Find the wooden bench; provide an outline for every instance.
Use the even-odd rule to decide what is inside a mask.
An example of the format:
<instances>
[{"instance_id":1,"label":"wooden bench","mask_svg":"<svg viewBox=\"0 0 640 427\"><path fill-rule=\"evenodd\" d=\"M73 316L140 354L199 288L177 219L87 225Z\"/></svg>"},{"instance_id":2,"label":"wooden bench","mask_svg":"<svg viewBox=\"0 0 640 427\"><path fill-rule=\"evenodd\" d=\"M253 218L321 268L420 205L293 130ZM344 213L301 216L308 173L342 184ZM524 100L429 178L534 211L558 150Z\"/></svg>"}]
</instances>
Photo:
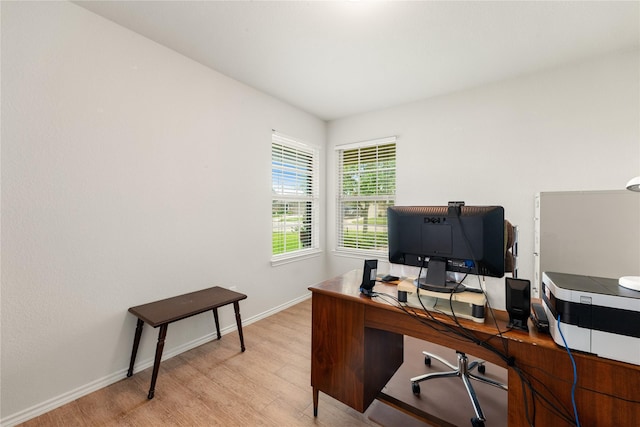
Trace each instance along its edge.
<instances>
[{"instance_id":1,"label":"wooden bench","mask_svg":"<svg viewBox=\"0 0 640 427\"><path fill-rule=\"evenodd\" d=\"M239 305L239 301L247 298L246 295L220 287L216 286L210 288L129 308L128 311L138 318L129 368L126 376L131 378L144 323L146 323L155 328L160 327L148 399L153 398L167 330L169 324L210 310L213 312L218 340L221 336L217 308L233 303L242 352L245 351Z\"/></svg>"}]
</instances>

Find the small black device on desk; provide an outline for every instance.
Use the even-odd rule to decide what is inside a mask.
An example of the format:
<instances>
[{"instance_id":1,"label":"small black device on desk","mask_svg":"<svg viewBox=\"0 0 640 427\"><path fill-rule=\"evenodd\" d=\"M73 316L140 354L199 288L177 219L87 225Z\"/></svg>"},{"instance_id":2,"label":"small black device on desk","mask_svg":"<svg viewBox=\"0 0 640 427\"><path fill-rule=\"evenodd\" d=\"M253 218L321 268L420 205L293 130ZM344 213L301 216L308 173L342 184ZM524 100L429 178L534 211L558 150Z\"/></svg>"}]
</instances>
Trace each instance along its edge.
<instances>
[{"instance_id":1,"label":"small black device on desk","mask_svg":"<svg viewBox=\"0 0 640 427\"><path fill-rule=\"evenodd\" d=\"M506 310L509 315L509 322L508 327L510 328L528 331L527 320L531 312L530 281L525 279L506 277L505 280L506 302Z\"/></svg>"},{"instance_id":2,"label":"small black device on desk","mask_svg":"<svg viewBox=\"0 0 640 427\"><path fill-rule=\"evenodd\" d=\"M549 324L547 316L545 311L542 305L538 303L532 303L532 309L531 318L534 324L539 332L549 332Z\"/></svg>"},{"instance_id":3,"label":"small black device on desk","mask_svg":"<svg viewBox=\"0 0 640 427\"><path fill-rule=\"evenodd\" d=\"M378 259L372 259L370 260L365 260L363 270L363 277L360 289L361 293L368 296L374 296L373 288L375 284L376 279L377 267Z\"/></svg>"}]
</instances>

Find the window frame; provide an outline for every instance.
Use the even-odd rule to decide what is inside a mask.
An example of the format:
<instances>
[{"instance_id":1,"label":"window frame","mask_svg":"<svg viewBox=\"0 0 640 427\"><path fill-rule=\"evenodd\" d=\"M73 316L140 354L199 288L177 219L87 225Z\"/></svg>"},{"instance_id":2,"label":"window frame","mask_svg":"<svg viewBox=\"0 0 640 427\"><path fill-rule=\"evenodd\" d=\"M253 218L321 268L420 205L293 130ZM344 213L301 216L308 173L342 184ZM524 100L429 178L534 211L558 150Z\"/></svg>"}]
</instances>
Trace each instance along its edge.
<instances>
[{"instance_id":1,"label":"window frame","mask_svg":"<svg viewBox=\"0 0 640 427\"><path fill-rule=\"evenodd\" d=\"M321 251L319 234L320 208L319 186L320 178L320 148L274 131L272 135L271 152L271 187L272 191L271 204L272 219L271 260L272 266L278 265L318 255ZM297 204L309 204L310 218L298 220L294 226L304 227L305 220L310 222L309 246L286 251L286 217L283 226L285 235L283 238L285 247L283 252L274 253L274 236L277 231L274 214L274 205L278 202ZM285 190L285 184L281 181L276 185L275 173L286 174L294 174L296 179L302 178L303 183L305 179L309 182L302 193L289 187ZM285 157L285 150L294 163L287 165L282 164L276 168L276 159L274 155L277 150L281 150L281 159ZM305 165L311 169L304 171ZM309 160L303 160L307 156ZM279 193L276 187L280 187Z\"/></svg>"},{"instance_id":2,"label":"window frame","mask_svg":"<svg viewBox=\"0 0 640 427\"><path fill-rule=\"evenodd\" d=\"M345 246L345 230L344 226L345 222L346 203L368 202L380 203L387 206L395 206L396 198L397 170L397 137L391 136L382 138L335 146L336 156L336 202L335 213L336 217L335 226L335 252L340 255L360 258L365 257L376 257L385 258L388 254L388 235L384 246L379 246L379 240L374 237L375 245L374 249ZM344 185L345 153L352 150L357 150L360 157L360 150L375 148L377 153L375 158L376 166L376 174L383 170L389 170L379 166L380 159L378 149L388 145L393 145L393 152L391 157L386 160L393 160L393 170L392 191L387 193L371 195L344 195ZM357 165L361 168L363 162L359 159ZM374 218L379 218L381 215Z\"/></svg>"}]
</instances>

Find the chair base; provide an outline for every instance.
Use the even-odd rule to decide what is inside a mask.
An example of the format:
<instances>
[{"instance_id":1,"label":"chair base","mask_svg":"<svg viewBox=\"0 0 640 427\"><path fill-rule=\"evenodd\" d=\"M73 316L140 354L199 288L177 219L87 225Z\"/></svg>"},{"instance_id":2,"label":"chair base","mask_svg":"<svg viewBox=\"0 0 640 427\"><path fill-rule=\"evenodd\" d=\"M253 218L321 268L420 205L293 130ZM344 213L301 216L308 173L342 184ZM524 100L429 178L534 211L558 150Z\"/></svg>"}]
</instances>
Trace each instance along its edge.
<instances>
[{"instance_id":1,"label":"chair base","mask_svg":"<svg viewBox=\"0 0 640 427\"><path fill-rule=\"evenodd\" d=\"M420 388L419 383L430 379L452 377L460 377L464 384L472 404L476 417L471 419L472 426L477 427L484 426L485 418L470 380L471 379L491 385L504 390L508 390L507 386L499 382L470 372L476 368L481 375L485 372L485 368L484 361L474 361L470 363L465 353L457 351L457 366L450 363L441 357L437 355L424 351L425 359L425 364L430 365L432 359L436 359L451 369L451 371L433 373L417 376L410 379L414 395L420 395Z\"/></svg>"}]
</instances>

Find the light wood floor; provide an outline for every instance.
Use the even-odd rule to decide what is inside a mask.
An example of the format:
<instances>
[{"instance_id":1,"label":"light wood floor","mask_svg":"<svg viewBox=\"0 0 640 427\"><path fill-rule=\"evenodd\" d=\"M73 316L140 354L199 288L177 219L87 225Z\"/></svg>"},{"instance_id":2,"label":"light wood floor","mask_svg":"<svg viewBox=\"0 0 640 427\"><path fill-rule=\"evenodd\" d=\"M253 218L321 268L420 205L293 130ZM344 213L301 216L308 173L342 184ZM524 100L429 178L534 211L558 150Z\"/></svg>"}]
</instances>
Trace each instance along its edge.
<instances>
[{"instance_id":1,"label":"light wood floor","mask_svg":"<svg viewBox=\"0 0 640 427\"><path fill-rule=\"evenodd\" d=\"M417 427L425 424L376 400L363 415L320 392L319 417L313 418L312 391L310 384L311 304L310 299L243 328L246 352L240 352L238 334L234 332L162 362L153 400L146 399L152 373L150 368L22 424L26 427L49 426L277 426L352 426ZM447 425L467 425L472 411L461 382L454 380L434 383L435 394L423 393L418 397L412 395L408 379L426 370L420 351L427 349L445 356L450 349L428 347L428 343L405 337L405 362L386 388L386 392L413 404L450 421ZM491 418L491 426L506 426L506 393L491 387L484 391L481 385L478 393L485 411ZM450 411L437 414L446 408ZM506 370L501 379L506 379Z\"/></svg>"},{"instance_id":2,"label":"light wood floor","mask_svg":"<svg viewBox=\"0 0 640 427\"><path fill-rule=\"evenodd\" d=\"M319 405L320 417L313 419L312 392L310 384L311 302L308 300L243 328L246 351L241 353L238 336L235 332L162 362L157 382L155 396L151 401L146 398L151 376L150 368L22 424L26 427L45 426L157 426L161 425L194 426L347 426L379 425L369 419L368 414L362 414L322 394Z\"/></svg>"}]
</instances>

